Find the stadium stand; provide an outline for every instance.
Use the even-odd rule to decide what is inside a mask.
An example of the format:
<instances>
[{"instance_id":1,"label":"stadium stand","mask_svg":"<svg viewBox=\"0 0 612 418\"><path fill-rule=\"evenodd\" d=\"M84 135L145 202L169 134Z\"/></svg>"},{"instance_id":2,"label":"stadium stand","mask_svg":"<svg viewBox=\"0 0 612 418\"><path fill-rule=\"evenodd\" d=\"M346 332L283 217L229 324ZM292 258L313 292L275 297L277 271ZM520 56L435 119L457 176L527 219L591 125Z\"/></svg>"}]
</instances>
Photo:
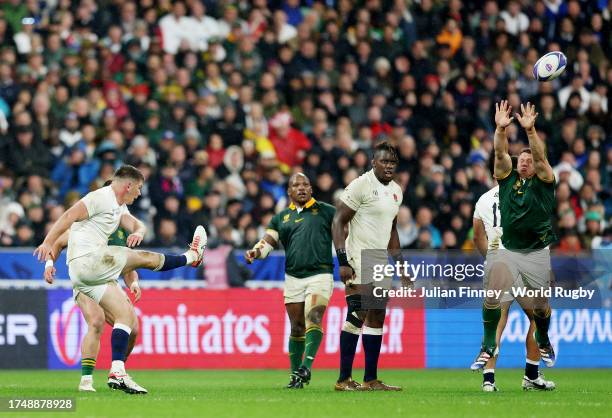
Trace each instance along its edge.
<instances>
[{"instance_id":1,"label":"stadium stand","mask_svg":"<svg viewBox=\"0 0 612 418\"><path fill-rule=\"evenodd\" d=\"M54 0L45 2L8 0L0 8L0 247L31 247L39 244L52 222L84 193L101 185L123 161L138 166L148 178L140 199L129 209L151 227L145 244L160 247L184 246L195 224L205 224L213 241L243 249L255 244L273 213L286 205L285 186L289 174L301 170L311 178L316 198L333 204L340 190L369 167L372 145L386 138L398 147L400 156L399 181L405 192L397 226L403 248L470 248L473 204L493 183L487 164L492 148L494 102L506 97L516 109L521 101L535 102L540 112L537 128L545 140L557 180L557 227L561 238L557 249L572 252L610 246L612 206L612 120L609 111L612 78L611 51L612 2L602 0L490 1L287 0L283 1L132 1ZM570 62L564 76L550 83L537 83L530 70L539 56L550 50L563 50ZM509 129L512 153L522 149L527 140L516 125Z\"/></svg>"}]
</instances>

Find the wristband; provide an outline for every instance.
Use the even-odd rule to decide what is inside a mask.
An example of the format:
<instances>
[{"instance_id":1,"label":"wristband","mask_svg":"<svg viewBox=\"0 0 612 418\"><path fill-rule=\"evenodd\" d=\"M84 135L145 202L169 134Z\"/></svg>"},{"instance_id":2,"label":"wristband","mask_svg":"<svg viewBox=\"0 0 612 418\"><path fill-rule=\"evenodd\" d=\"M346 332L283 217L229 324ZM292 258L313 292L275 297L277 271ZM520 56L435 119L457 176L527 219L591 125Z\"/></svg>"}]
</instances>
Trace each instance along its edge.
<instances>
[{"instance_id":1,"label":"wristband","mask_svg":"<svg viewBox=\"0 0 612 418\"><path fill-rule=\"evenodd\" d=\"M345 248L338 248L340 249L336 249L337 259L338 257L338 262L340 266L346 266L350 267L350 265L348 262L346 250Z\"/></svg>"},{"instance_id":2,"label":"wristband","mask_svg":"<svg viewBox=\"0 0 612 418\"><path fill-rule=\"evenodd\" d=\"M53 267L54 263L52 259L50 259L46 261L45 265L45 269L47 269L49 267Z\"/></svg>"}]
</instances>

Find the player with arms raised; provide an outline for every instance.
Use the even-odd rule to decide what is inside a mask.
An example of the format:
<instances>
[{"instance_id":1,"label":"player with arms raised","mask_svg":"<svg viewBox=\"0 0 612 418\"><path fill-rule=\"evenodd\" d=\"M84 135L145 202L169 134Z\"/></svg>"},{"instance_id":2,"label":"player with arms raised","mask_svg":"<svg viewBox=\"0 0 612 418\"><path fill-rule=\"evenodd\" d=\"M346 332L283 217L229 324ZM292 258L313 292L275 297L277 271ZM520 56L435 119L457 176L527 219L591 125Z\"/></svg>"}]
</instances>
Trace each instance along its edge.
<instances>
[{"instance_id":1,"label":"player with arms raised","mask_svg":"<svg viewBox=\"0 0 612 418\"><path fill-rule=\"evenodd\" d=\"M482 255L487 257L489 252L493 253L497 250L504 248L501 239L504 231L501 225L501 212L499 206L499 185L495 185L492 189L482 195L476 203L473 219L474 239L477 248ZM501 298L501 315L496 334L496 344L499 348L501 337L507 322L509 309L515 298L531 321L526 337L526 348L527 354L525 370L525 376L534 376L534 368L537 376L540 359L540 355L537 344L534 338L535 324L533 320L532 301L527 298L518 297L513 298L512 294L504 294ZM498 390L495 381L495 368L498 354L489 359L483 371L483 377L482 390L486 392L494 392ZM488 262L485 272L485 287L487 287L488 273L492 263ZM518 277L514 286L521 287L522 283ZM490 163L494 163L494 155L490 158ZM549 386L554 386L554 382L548 382Z\"/></svg>"},{"instance_id":2,"label":"player with arms raised","mask_svg":"<svg viewBox=\"0 0 612 418\"><path fill-rule=\"evenodd\" d=\"M40 261L52 259L53 244L70 228L67 251L67 262L71 281L75 290L89 296L105 310L111 314L115 321L111 338L112 352L112 363L108 383L109 387L122 390L128 393L148 393L145 389L134 382L126 372L124 362L127 353L131 326L137 319L133 307L117 283L117 279L120 274L141 268L159 271L169 270L187 265L197 266L202 263L203 252L207 242L205 230L202 226L197 226L189 250L181 255L162 254L148 251L136 251L131 248L141 243L146 231L144 224L129 213L127 205L132 204L139 195L144 179L142 173L133 166L125 165L115 171L111 185L89 193L64 213L53 226L42 243L34 252ZM120 246L108 246L109 237L120 226L131 233L125 240L129 248Z\"/></svg>"},{"instance_id":3,"label":"player with arms raised","mask_svg":"<svg viewBox=\"0 0 612 418\"><path fill-rule=\"evenodd\" d=\"M346 286L347 316L342 328L340 340L340 374L334 389L339 391L372 390L399 391L401 387L388 385L379 380L377 375L378 361L382 342L383 326L386 312L384 307L377 309L368 309L362 306L362 295L372 294L371 280L362 280L362 250L376 250L387 249L391 252L399 252L400 248L399 239L396 228L397 216L402 200L402 189L393 179L398 162L396 149L385 141L375 147L371 170L351 182L342 195L332 227L333 238L340 267L340 278ZM358 383L352 379L352 368L358 340L361 333L365 356L365 371L363 384ZM345 228L348 224L348 238L345 234Z\"/></svg>"},{"instance_id":4,"label":"player with arms raised","mask_svg":"<svg viewBox=\"0 0 612 418\"><path fill-rule=\"evenodd\" d=\"M508 291L519 276L528 287L538 289L549 289L551 284L551 267L548 247L556 238L552 229L551 216L555 209L554 178L552 168L547 160L544 144L538 136L534 126L537 115L533 104L521 105L521 114L516 114L517 119L526 132L530 147L522 151L518 157L517 170L513 170L511 158L508 152L508 141L505 128L512 122L511 109L506 100L496 105L495 121L497 125L494 138L495 158L494 174L498 181L503 245L506 250L498 250L489 256L491 264L487 289ZM501 315L501 301L493 297L485 298L483 309L484 336L481 352L471 368L475 370L483 368L497 351L496 334ZM544 295L533 298L534 319L536 327L536 339L542 359L549 368L555 364L555 354L548 337L551 310L548 299ZM529 376L525 375L522 384L525 389L551 389L538 374L537 369L529 371Z\"/></svg>"},{"instance_id":5,"label":"player with arms raised","mask_svg":"<svg viewBox=\"0 0 612 418\"><path fill-rule=\"evenodd\" d=\"M321 322L333 290L333 269L331 223L335 213L335 208L327 203L316 201L312 196L312 188L308 177L300 172L291 176L288 183L288 194L291 202L289 207L274 216L271 220L264 237L250 250L244 255L249 265L255 259L264 259L279 242L283 244L286 257L285 270L284 301L291 325L291 334L289 338L289 354L292 374L287 388L301 388L310 381L312 365L323 337Z\"/></svg>"}]
</instances>

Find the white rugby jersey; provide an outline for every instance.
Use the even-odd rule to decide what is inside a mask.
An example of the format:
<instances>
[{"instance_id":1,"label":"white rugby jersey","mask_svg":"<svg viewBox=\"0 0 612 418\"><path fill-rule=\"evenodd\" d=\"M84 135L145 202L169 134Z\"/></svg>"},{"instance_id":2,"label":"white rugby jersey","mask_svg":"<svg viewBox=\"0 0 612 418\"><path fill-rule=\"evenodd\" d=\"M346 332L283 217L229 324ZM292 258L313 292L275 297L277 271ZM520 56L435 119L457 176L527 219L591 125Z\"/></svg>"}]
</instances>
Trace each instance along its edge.
<instances>
[{"instance_id":1,"label":"white rugby jersey","mask_svg":"<svg viewBox=\"0 0 612 418\"><path fill-rule=\"evenodd\" d=\"M386 185L382 184L376 177L372 169L351 182L341 196L341 200L349 207L356 212L349 224L349 231L346 243L347 257L359 260L361 256L361 250L368 249L387 249L390 238L392 225L403 199L401 187L394 181Z\"/></svg>"},{"instance_id":2,"label":"white rugby jersey","mask_svg":"<svg viewBox=\"0 0 612 418\"><path fill-rule=\"evenodd\" d=\"M82 221L73 223L70 229L67 252L67 262L79 257L84 256L96 251L101 246L107 245L110 235L116 231L120 223L121 216L129 212L125 204L119 205L111 186L106 186L87 194L82 200L86 207L88 212L89 218Z\"/></svg>"},{"instance_id":3,"label":"white rugby jersey","mask_svg":"<svg viewBox=\"0 0 612 418\"><path fill-rule=\"evenodd\" d=\"M482 220L484 224L488 242L488 249L503 249L504 247L501 241L503 230L501 226L501 214L499 204L499 184L481 196L475 205L474 218Z\"/></svg>"}]
</instances>

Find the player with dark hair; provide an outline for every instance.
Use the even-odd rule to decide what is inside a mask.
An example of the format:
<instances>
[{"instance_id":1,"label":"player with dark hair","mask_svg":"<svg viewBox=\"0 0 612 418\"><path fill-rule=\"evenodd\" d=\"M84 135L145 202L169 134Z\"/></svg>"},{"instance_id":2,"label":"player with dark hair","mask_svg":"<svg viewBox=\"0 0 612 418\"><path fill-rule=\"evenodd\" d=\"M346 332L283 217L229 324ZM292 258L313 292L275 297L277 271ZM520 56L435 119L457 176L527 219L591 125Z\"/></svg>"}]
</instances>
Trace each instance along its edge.
<instances>
[{"instance_id":1,"label":"player with dark hair","mask_svg":"<svg viewBox=\"0 0 612 418\"><path fill-rule=\"evenodd\" d=\"M340 338L340 374L334 389L340 391L369 390L399 391L401 387L388 385L379 380L377 375L378 361L382 342L383 326L386 312L384 306L376 306L372 309L362 305L362 296L372 294L372 282L362 275L362 250L388 250L399 253L400 245L396 228L397 216L402 200L402 189L393 179L398 162L398 156L395 148L385 141L375 146L372 169L351 182L342 194L332 226L332 232L340 269L340 278L345 285L348 310ZM352 368L358 340L361 333L365 357L365 371L363 384L358 383L352 379ZM348 237L344 232L348 225Z\"/></svg>"},{"instance_id":2,"label":"player with dark hair","mask_svg":"<svg viewBox=\"0 0 612 418\"><path fill-rule=\"evenodd\" d=\"M100 341L105 322L112 326L114 325L114 319L111 314L103 309L91 298L74 289L74 298L87 324L87 332L83 338L81 346L82 357L81 362L81 379L79 385L79 391L86 391L95 392L93 385L93 373L100 347ZM53 283L56 270L53 264L58 258L62 250L68 245L69 231L65 231L53 245L52 260L45 265L44 278L49 284ZM138 280L138 274L135 270L123 273L124 282L130 291L134 295L136 303L141 297L141 291ZM127 246L127 234L123 228L119 228L109 238L108 245ZM130 334L126 356L126 361L134 346L138 335L138 321L136 321ZM104 183L103 187L109 186L113 180L109 180Z\"/></svg>"},{"instance_id":3,"label":"player with dark hair","mask_svg":"<svg viewBox=\"0 0 612 418\"><path fill-rule=\"evenodd\" d=\"M89 296L105 310L111 314L115 321L111 338L112 352L112 363L108 383L109 387L122 390L128 393L148 393L145 389L134 382L126 372L124 362L128 348L130 334L137 320L133 307L117 283L117 279L120 274L142 268L158 271L164 271L188 265L196 267L201 264L207 239L205 229L201 226L197 227L188 250L181 255L163 254L147 251L138 251L131 249L141 243L146 231L145 225L131 214L127 208L139 196L144 180L142 173L134 167L125 165L116 171L110 185L89 193L70 208L58 219L34 254L40 260L52 260L53 245L65 231L70 230L67 249L67 262L69 269L69 275L75 290ZM120 226L131 233L126 240L127 247L107 245L109 238Z\"/></svg>"},{"instance_id":4,"label":"player with dark hair","mask_svg":"<svg viewBox=\"0 0 612 418\"><path fill-rule=\"evenodd\" d=\"M327 203L316 201L312 196L312 188L308 177L300 172L289 177L288 190L290 206L277 214L272 218L264 236L253 248L245 253L246 261L250 264L255 259L264 259L279 242L284 246L286 258L285 268L284 301L291 325L291 332L288 345L291 368L290 381L286 388L301 388L310 381L312 365L323 337L322 319L333 290L333 269L331 223L335 213L335 208Z\"/></svg>"},{"instance_id":5,"label":"player with dark hair","mask_svg":"<svg viewBox=\"0 0 612 418\"><path fill-rule=\"evenodd\" d=\"M489 256L490 266L486 288L508 292L517 278L531 288L545 291L551 287L551 267L548 246L556 240L551 223L551 216L556 207L553 170L547 159L544 144L538 136L534 125L537 115L533 104L521 105L521 114L516 113L517 119L526 132L529 142L529 148L522 151L518 157L517 170L513 170L511 158L508 152L508 141L505 128L512 122L511 109L506 100L496 104L495 122L497 126L494 137L495 159L494 173L499 183L499 193L501 224L504 232L501 239L505 250L497 250ZM475 370L483 368L497 352L496 334L501 315L501 300L494 297L487 297L483 306L484 337L480 354L470 368ZM535 336L542 359L549 368L555 364L555 353L548 337L551 311L548 298L543 295L533 298L533 314L536 327ZM554 383L545 381L539 374L537 366L528 363L522 385L524 389L554 390Z\"/></svg>"}]
</instances>

